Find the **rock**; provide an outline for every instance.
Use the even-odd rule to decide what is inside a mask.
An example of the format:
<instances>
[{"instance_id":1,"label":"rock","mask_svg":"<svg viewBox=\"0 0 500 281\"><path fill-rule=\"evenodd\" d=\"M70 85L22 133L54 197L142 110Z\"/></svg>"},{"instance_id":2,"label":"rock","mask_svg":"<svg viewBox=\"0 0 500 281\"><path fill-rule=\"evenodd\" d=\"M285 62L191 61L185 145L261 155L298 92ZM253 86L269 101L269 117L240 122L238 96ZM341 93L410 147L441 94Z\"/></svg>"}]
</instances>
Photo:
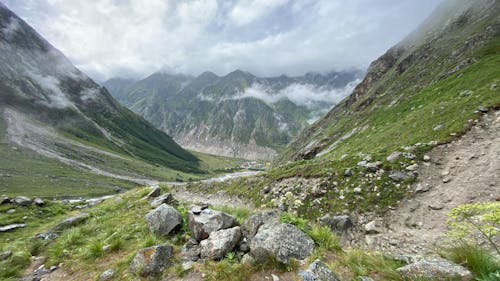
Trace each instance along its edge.
<instances>
[{"instance_id":1,"label":"rock","mask_svg":"<svg viewBox=\"0 0 500 281\"><path fill-rule=\"evenodd\" d=\"M239 226L227 229L223 229L210 233L208 239L200 241L201 253L201 258L205 258L215 260L219 260L223 258L228 252L232 251L241 239L241 230Z\"/></svg>"},{"instance_id":2,"label":"rock","mask_svg":"<svg viewBox=\"0 0 500 281\"><path fill-rule=\"evenodd\" d=\"M312 195L315 197L319 197L327 193L327 190L318 185L316 185L312 188L311 192L311 196Z\"/></svg>"},{"instance_id":3,"label":"rock","mask_svg":"<svg viewBox=\"0 0 500 281\"><path fill-rule=\"evenodd\" d=\"M371 278L366 276L361 276L357 278L359 279L357 280L362 281L375 281Z\"/></svg>"},{"instance_id":4,"label":"rock","mask_svg":"<svg viewBox=\"0 0 500 281\"><path fill-rule=\"evenodd\" d=\"M43 199L39 198L35 198L34 200L33 198L33 203L38 206L43 206L45 203Z\"/></svg>"},{"instance_id":5,"label":"rock","mask_svg":"<svg viewBox=\"0 0 500 281\"><path fill-rule=\"evenodd\" d=\"M418 170L418 166L419 168L418 164L413 164L411 165L406 167L406 170L409 171L414 171Z\"/></svg>"},{"instance_id":6,"label":"rock","mask_svg":"<svg viewBox=\"0 0 500 281\"><path fill-rule=\"evenodd\" d=\"M398 171L394 172L393 171L390 175L389 173L389 178L390 178L394 181L399 182L407 180L412 179L415 177L413 174L409 174L404 172Z\"/></svg>"},{"instance_id":7,"label":"rock","mask_svg":"<svg viewBox=\"0 0 500 281\"><path fill-rule=\"evenodd\" d=\"M431 210L440 210L444 208L444 205L441 203L432 203L428 205L428 208Z\"/></svg>"},{"instance_id":8,"label":"rock","mask_svg":"<svg viewBox=\"0 0 500 281\"><path fill-rule=\"evenodd\" d=\"M234 217L229 215L222 212L209 209L204 209L198 214L196 214L191 211L187 212L188 224L189 228L194 238L200 241L205 239L209 237L210 233L218 230L230 228L239 225Z\"/></svg>"},{"instance_id":9,"label":"rock","mask_svg":"<svg viewBox=\"0 0 500 281\"><path fill-rule=\"evenodd\" d=\"M2 196L1 198L0 196L0 205L7 204L8 204L12 203L12 199L6 196Z\"/></svg>"},{"instance_id":10,"label":"rock","mask_svg":"<svg viewBox=\"0 0 500 281\"><path fill-rule=\"evenodd\" d=\"M482 113L487 113L489 112L489 108L483 106L479 106L477 110Z\"/></svg>"},{"instance_id":11,"label":"rock","mask_svg":"<svg viewBox=\"0 0 500 281\"><path fill-rule=\"evenodd\" d=\"M396 255L392 257L393 260L401 262L407 265L410 264L415 263L419 261L423 260L423 257L419 255Z\"/></svg>"},{"instance_id":12,"label":"rock","mask_svg":"<svg viewBox=\"0 0 500 281\"><path fill-rule=\"evenodd\" d=\"M58 266L54 265L50 267L49 270L51 272L52 272L58 269Z\"/></svg>"},{"instance_id":13,"label":"rock","mask_svg":"<svg viewBox=\"0 0 500 281\"><path fill-rule=\"evenodd\" d=\"M424 155L423 157L423 161L427 162L431 160L431 157L427 155Z\"/></svg>"},{"instance_id":14,"label":"rock","mask_svg":"<svg viewBox=\"0 0 500 281\"><path fill-rule=\"evenodd\" d=\"M490 86L490 90L493 91L497 89L497 87L498 89L497 84L491 84Z\"/></svg>"},{"instance_id":15,"label":"rock","mask_svg":"<svg viewBox=\"0 0 500 281\"><path fill-rule=\"evenodd\" d=\"M50 231L46 233L40 233L35 235L35 239L36 238L43 240L54 240L59 236L55 233Z\"/></svg>"},{"instance_id":16,"label":"rock","mask_svg":"<svg viewBox=\"0 0 500 281\"><path fill-rule=\"evenodd\" d=\"M22 206L26 207L31 205L31 199L23 196L18 196L14 198L14 203L20 206Z\"/></svg>"},{"instance_id":17,"label":"rock","mask_svg":"<svg viewBox=\"0 0 500 281\"><path fill-rule=\"evenodd\" d=\"M173 246L152 246L138 251L130 265L130 270L134 273L144 277L152 275L157 275L163 271L169 264L170 260L173 255Z\"/></svg>"},{"instance_id":18,"label":"rock","mask_svg":"<svg viewBox=\"0 0 500 281\"><path fill-rule=\"evenodd\" d=\"M154 198L160 196L161 192L161 190L159 186L154 186L150 189L152 190L146 195L146 198Z\"/></svg>"},{"instance_id":19,"label":"rock","mask_svg":"<svg viewBox=\"0 0 500 281\"><path fill-rule=\"evenodd\" d=\"M322 262L319 260L315 260L308 268L306 271L303 271L299 273L300 276L302 281L340 281L336 275Z\"/></svg>"},{"instance_id":20,"label":"rock","mask_svg":"<svg viewBox=\"0 0 500 281\"><path fill-rule=\"evenodd\" d=\"M415 189L415 193L420 193L427 192L430 188L431 187L427 184L418 183Z\"/></svg>"},{"instance_id":21,"label":"rock","mask_svg":"<svg viewBox=\"0 0 500 281\"><path fill-rule=\"evenodd\" d=\"M396 152L392 152L389 156L387 156L386 160L391 163L393 163L397 161L401 156L402 155L401 152L395 151Z\"/></svg>"},{"instance_id":22,"label":"rock","mask_svg":"<svg viewBox=\"0 0 500 281\"><path fill-rule=\"evenodd\" d=\"M246 237L243 237L240 241L239 246L238 244L238 249L240 252L247 253L250 251L250 245Z\"/></svg>"},{"instance_id":23,"label":"rock","mask_svg":"<svg viewBox=\"0 0 500 281\"><path fill-rule=\"evenodd\" d=\"M442 130L444 127L444 125L440 124L436 126L433 128L433 132L434 131Z\"/></svg>"},{"instance_id":24,"label":"rock","mask_svg":"<svg viewBox=\"0 0 500 281\"><path fill-rule=\"evenodd\" d=\"M367 169L367 171L372 172L376 172L382 164L383 163L379 161L373 162L368 162L365 160L359 162L356 164L360 167Z\"/></svg>"},{"instance_id":25,"label":"rock","mask_svg":"<svg viewBox=\"0 0 500 281\"><path fill-rule=\"evenodd\" d=\"M166 204L161 204L158 208L148 213L145 217L145 219L150 231L159 235L164 236L168 236L169 234L178 230L182 227L182 217L178 211L174 208Z\"/></svg>"},{"instance_id":26,"label":"rock","mask_svg":"<svg viewBox=\"0 0 500 281\"><path fill-rule=\"evenodd\" d=\"M365 233L370 234L375 234L380 233L380 230L378 225L376 221L374 220L366 224L365 223L364 230L365 228Z\"/></svg>"},{"instance_id":27,"label":"rock","mask_svg":"<svg viewBox=\"0 0 500 281\"><path fill-rule=\"evenodd\" d=\"M354 225L353 221L350 216L346 215L332 216L328 214L319 218L319 221L321 225L329 227L332 231L340 235L344 233L353 227Z\"/></svg>"},{"instance_id":28,"label":"rock","mask_svg":"<svg viewBox=\"0 0 500 281\"><path fill-rule=\"evenodd\" d=\"M21 224L12 224L0 227L0 233L5 232L12 231L21 228L23 228L27 225L23 223L19 223Z\"/></svg>"},{"instance_id":29,"label":"rock","mask_svg":"<svg viewBox=\"0 0 500 281\"><path fill-rule=\"evenodd\" d=\"M357 187L353 189L353 192L356 193L360 194L362 191L363 190L359 187Z\"/></svg>"},{"instance_id":30,"label":"rock","mask_svg":"<svg viewBox=\"0 0 500 281\"><path fill-rule=\"evenodd\" d=\"M0 252L0 261L1 261L8 259L11 255L12 257L12 251L3 251L5 252Z\"/></svg>"},{"instance_id":31,"label":"rock","mask_svg":"<svg viewBox=\"0 0 500 281\"><path fill-rule=\"evenodd\" d=\"M16 212L16 209L10 209L6 211L7 214L11 214Z\"/></svg>"},{"instance_id":32,"label":"rock","mask_svg":"<svg viewBox=\"0 0 500 281\"><path fill-rule=\"evenodd\" d=\"M254 237L258 230L260 226L264 224L264 223L279 222L279 211L265 211L251 216L242 224L241 229L244 237L250 240Z\"/></svg>"},{"instance_id":33,"label":"rock","mask_svg":"<svg viewBox=\"0 0 500 281\"><path fill-rule=\"evenodd\" d=\"M344 172L344 177L351 177L352 175L352 170L350 169L346 169Z\"/></svg>"},{"instance_id":34,"label":"rock","mask_svg":"<svg viewBox=\"0 0 500 281\"><path fill-rule=\"evenodd\" d=\"M201 250L198 241L192 237L191 237L184 245L181 250L181 254L184 260L196 261L199 259Z\"/></svg>"},{"instance_id":35,"label":"rock","mask_svg":"<svg viewBox=\"0 0 500 281\"><path fill-rule=\"evenodd\" d=\"M107 281L112 279L114 275L114 273L115 273L113 269L108 269L101 273L101 275L99 277L99 281Z\"/></svg>"},{"instance_id":36,"label":"rock","mask_svg":"<svg viewBox=\"0 0 500 281\"><path fill-rule=\"evenodd\" d=\"M81 213L73 217L67 218L54 227L51 232L59 232L66 229L77 225L82 223L87 220L90 216L86 213Z\"/></svg>"},{"instance_id":37,"label":"rock","mask_svg":"<svg viewBox=\"0 0 500 281\"><path fill-rule=\"evenodd\" d=\"M243 264L247 264L252 265L255 263L255 259L249 254L244 254L241 260L242 265Z\"/></svg>"},{"instance_id":38,"label":"rock","mask_svg":"<svg viewBox=\"0 0 500 281\"><path fill-rule=\"evenodd\" d=\"M278 276L274 274L271 274L272 280L275 281L279 281L280 280Z\"/></svg>"},{"instance_id":39,"label":"rock","mask_svg":"<svg viewBox=\"0 0 500 281\"><path fill-rule=\"evenodd\" d=\"M405 280L413 280L419 278L426 278L434 280L472 280L472 275L470 271L463 267L443 259L437 258L432 258L428 259L424 259L416 262L397 269L401 276Z\"/></svg>"},{"instance_id":40,"label":"rock","mask_svg":"<svg viewBox=\"0 0 500 281\"><path fill-rule=\"evenodd\" d=\"M259 262L263 262L267 261L269 257L275 258L279 262L286 264L288 264L291 258L302 260L309 256L312 252L314 248L314 243L312 239L294 226L289 224L273 223L266 223L261 226L256 234L251 241L250 246L250 254Z\"/></svg>"},{"instance_id":41,"label":"rock","mask_svg":"<svg viewBox=\"0 0 500 281\"><path fill-rule=\"evenodd\" d=\"M442 180L443 183L447 183L451 181L451 178L449 177L444 177Z\"/></svg>"},{"instance_id":42,"label":"rock","mask_svg":"<svg viewBox=\"0 0 500 281\"><path fill-rule=\"evenodd\" d=\"M156 208L162 204L173 205L177 205L177 202L173 196L169 193L159 196L151 201L150 204L152 208Z\"/></svg>"}]
</instances>

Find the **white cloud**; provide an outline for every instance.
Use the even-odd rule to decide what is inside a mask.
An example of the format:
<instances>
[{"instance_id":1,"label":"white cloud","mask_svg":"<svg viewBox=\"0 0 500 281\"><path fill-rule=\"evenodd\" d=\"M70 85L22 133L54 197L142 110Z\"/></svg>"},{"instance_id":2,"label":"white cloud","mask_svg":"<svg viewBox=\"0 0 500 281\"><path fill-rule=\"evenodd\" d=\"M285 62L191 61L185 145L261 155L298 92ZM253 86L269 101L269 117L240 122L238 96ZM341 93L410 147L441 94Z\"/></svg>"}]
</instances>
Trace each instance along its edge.
<instances>
[{"instance_id":1,"label":"white cloud","mask_svg":"<svg viewBox=\"0 0 500 281\"><path fill-rule=\"evenodd\" d=\"M80 69L101 80L115 76L137 76L142 77L166 66L181 72L195 75L207 70L223 75L237 68L262 76L285 74L299 75L309 71L339 70L356 67L364 68L374 59L416 27L439 2L434 0L411 1L385 0L376 1L366 0L343 1L339 0L237 0L233 1L213 0L91 0L87 1L73 0L3 0L7 5L27 21L49 41L62 50Z\"/></svg>"},{"instance_id":2,"label":"white cloud","mask_svg":"<svg viewBox=\"0 0 500 281\"><path fill-rule=\"evenodd\" d=\"M48 97L49 99L47 105L56 108L64 108L71 107L76 108L74 104L69 100L59 87L60 81L55 77L50 75L46 76L31 72L29 72L26 74L45 90L48 91L49 95Z\"/></svg>"}]
</instances>

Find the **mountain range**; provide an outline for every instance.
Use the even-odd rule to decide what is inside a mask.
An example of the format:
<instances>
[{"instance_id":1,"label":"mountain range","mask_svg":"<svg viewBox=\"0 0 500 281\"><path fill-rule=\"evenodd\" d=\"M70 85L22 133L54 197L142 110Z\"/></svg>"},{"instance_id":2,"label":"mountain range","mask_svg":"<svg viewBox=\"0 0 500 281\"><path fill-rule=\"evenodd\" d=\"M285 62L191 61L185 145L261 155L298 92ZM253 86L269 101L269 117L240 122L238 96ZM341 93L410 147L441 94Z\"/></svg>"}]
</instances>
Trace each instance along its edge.
<instances>
[{"instance_id":1,"label":"mountain range","mask_svg":"<svg viewBox=\"0 0 500 281\"><path fill-rule=\"evenodd\" d=\"M182 74L173 74L165 72L157 72L139 81L117 78L102 83L119 102L144 118L160 129L173 137L176 142L189 149L212 154L241 158L270 160L309 124L323 115L335 104L349 94L363 73L357 70L325 73L308 73L302 76L292 77L282 75L278 77L262 78L240 70L236 70L224 76L218 76L211 72L205 72L196 77Z\"/></svg>"}]
</instances>

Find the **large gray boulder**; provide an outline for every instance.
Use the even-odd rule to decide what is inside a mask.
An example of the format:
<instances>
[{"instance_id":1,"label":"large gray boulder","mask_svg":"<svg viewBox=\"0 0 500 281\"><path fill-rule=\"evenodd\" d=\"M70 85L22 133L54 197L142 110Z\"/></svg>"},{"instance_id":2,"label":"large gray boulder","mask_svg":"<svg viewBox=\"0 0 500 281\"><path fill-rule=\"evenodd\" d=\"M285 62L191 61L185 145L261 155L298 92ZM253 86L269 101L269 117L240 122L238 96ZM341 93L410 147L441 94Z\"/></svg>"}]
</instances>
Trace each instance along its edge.
<instances>
[{"instance_id":1,"label":"large gray boulder","mask_svg":"<svg viewBox=\"0 0 500 281\"><path fill-rule=\"evenodd\" d=\"M200 242L201 250L201 258L216 260L222 259L226 254L234 249L238 243L242 236L240 227L237 226L232 228L219 230L211 233L209 236L209 238Z\"/></svg>"},{"instance_id":2,"label":"large gray boulder","mask_svg":"<svg viewBox=\"0 0 500 281\"><path fill-rule=\"evenodd\" d=\"M30 206L32 202L31 199L23 196L18 196L14 198L14 203L20 206L24 206L25 207Z\"/></svg>"},{"instance_id":3,"label":"large gray boulder","mask_svg":"<svg viewBox=\"0 0 500 281\"><path fill-rule=\"evenodd\" d=\"M288 264L291 258L302 260L311 254L314 248L314 243L312 239L296 227L289 224L272 223L268 224L263 224L251 241L250 246L250 254L255 258L257 262L264 262L270 258L274 258L281 263Z\"/></svg>"},{"instance_id":4,"label":"large gray boulder","mask_svg":"<svg viewBox=\"0 0 500 281\"><path fill-rule=\"evenodd\" d=\"M222 212L209 209L204 209L199 211L201 212L191 210L187 213L188 225L193 237L197 240L200 241L208 238L211 233L219 230L224 229L230 228L238 225L236 218L227 214Z\"/></svg>"},{"instance_id":5,"label":"large gray boulder","mask_svg":"<svg viewBox=\"0 0 500 281\"><path fill-rule=\"evenodd\" d=\"M405 280L413 280L419 278L426 278L432 280L464 280L462 281L472 280L472 273L464 267L443 259L439 258L430 258L428 259L424 259L416 262L397 269L401 276Z\"/></svg>"},{"instance_id":6,"label":"large gray boulder","mask_svg":"<svg viewBox=\"0 0 500 281\"><path fill-rule=\"evenodd\" d=\"M266 223L275 223L279 222L279 217L280 213L277 211L265 211L251 216L242 224L241 229L244 237L245 237L249 240L254 237L258 230L260 226Z\"/></svg>"},{"instance_id":7,"label":"large gray boulder","mask_svg":"<svg viewBox=\"0 0 500 281\"><path fill-rule=\"evenodd\" d=\"M308 268L306 271L304 271L300 272L300 276L302 281L340 281L337 277L324 263L319 260L315 260Z\"/></svg>"},{"instance_id":8,"label":"large gray boulder","mask_svg":"<svg viewBox=\"0 0 500 281\"><path fill-rule=\"evenodd\" d=\"M173 255L173 246L154 246L147 248L138 251L130 265L130 270L136 274L144 277L152 275L157 275L167 268Z\"/></svg>"},{"instance_id":9,"label":"large gray boulder","mask_svg":"<svg viewBox=\"0 0 500 281\"><path fill-rule=\"evenodd\" d=\"M81 213L77 215L72 217L70 217L65 219L54 227L51 232L59 232L69 228L73 227L82 223L88 219L90 217L88 213Z\"/></svg>"},{"instance_id":10,"label":"large gray boulder","mask_svg":"<svg viewBox=\"0 0 500 281\"><path fill-rule=\"evenodd\" d=\"M178 230L182 227L182 217L178 211L174 208L166 204L161 204L158 208L148 213L145 217L146 222L151 232L155 233L162 236L168 236L169 234Z\"/></svg>"}]
</instances>

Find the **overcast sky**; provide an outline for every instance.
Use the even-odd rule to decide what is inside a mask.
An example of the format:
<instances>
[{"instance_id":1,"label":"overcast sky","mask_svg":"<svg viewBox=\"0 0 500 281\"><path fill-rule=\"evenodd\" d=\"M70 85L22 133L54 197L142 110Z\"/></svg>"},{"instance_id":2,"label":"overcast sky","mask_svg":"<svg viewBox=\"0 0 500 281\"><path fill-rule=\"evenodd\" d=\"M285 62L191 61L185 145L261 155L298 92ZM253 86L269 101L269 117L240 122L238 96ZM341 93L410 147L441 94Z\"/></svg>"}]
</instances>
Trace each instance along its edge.
<instances>
[{"instance_id":1,"label":"overcast sky","mask_svg":"<svg viewBox=\"0 0 500 281\"><path fill-rule=\"evenodd\" d=\"M195 75L207 70L223 75L235 69L241 69L262 76L285 74L299 75L309 71L323 71L357 68L365 69L371 61L375 59L415 28L427 17L440 1L435 0L224 0L63 0L0 0L30 24L49 41L63 52L78 67L99 81L116 76L141 78L161 68Z\"/></svg>"}]
</instances>

